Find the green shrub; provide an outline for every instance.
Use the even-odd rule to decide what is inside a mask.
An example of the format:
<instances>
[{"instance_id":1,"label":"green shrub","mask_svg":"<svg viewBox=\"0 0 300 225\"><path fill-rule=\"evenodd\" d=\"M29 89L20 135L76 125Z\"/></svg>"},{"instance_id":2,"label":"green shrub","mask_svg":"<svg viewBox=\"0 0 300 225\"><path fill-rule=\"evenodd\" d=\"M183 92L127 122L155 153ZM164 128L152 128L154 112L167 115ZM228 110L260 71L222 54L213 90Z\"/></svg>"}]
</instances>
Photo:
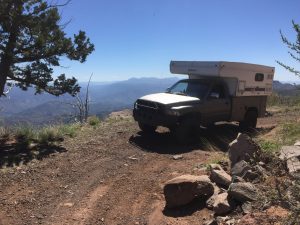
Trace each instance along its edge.
<instances>
[{"instance_id":1,"label":"green shrub","mask_svg":"<svg viewBox=\"0 0 300 225\"><path fill-rule=\"evenodd\" d=\"M11 130L9 128L1 126L0 129L0 139L6 139L10 136L11 132Z\"/></svg>"},{"instance_id":2,"label":"green shrub","mask_svg":"<svg viewBox=\"0 0 300 225\"><path fill-rule=\"evenodd\" d=\"M300 122L296 122L294 123L288 123L282 124L282 128L281 129L280 134L283 144L290 145L288 144L293 144L298 140L300 139Z\"/></svg>"},{"instance_id":3,"label":"green shrub","mask_svg":"<svg viewBox=\"0 0 300 225\"><path fill-rule=\"evenodd\" d=\"M64 136L68 136L72 138L76 136L76 134L81 127L80 123L74 123L72 124L66 124L59 126L59 132Z\"/></svg>"},{"instance_id":4,"label":"green shrub","mask_svg":"<svg viewBox=\"0 0 300 225\"><path fill-rule=\"evenodd\" d=\"M272 95L268 96L267 101L267 105L270 106L300 106L300 96L285 96L274 93Z\"/></svg>"},{"instance_id":5,"label":"green shrub","mask_svg":"<svg viewBox=\"0 0 300 225\"><path fill-rule=\"evenodd\" d=\"M37 135L36 131L31 127L29 126L20 126L14 130L14 135L19 143L25 146L27 146L31 143L36 139Z\"/></svg>"},{"instance_id":6,"label":"green shrub","mask_svg":"<svg viewBox=\"0 0 300 225\"><path fill-rule=\"evenodd\" d=\"M100 121L99 117L95 116L92 116L88 118L88 124L92 126L97 126L100 122Z\"/></svg>"},{"instance_id":7,"label":"green shrub","mask_svg":"<svg viewBox=\"0 0 300 225\"><path fill-rule=\"evenodd\" d=\"M278 151L280 147L280 144L274 141L271 141L259 140L258 143L262 150L263 151L267 153L274 153Z\"/></svg>"},{"instance_id":8,"label":"green shrub","mask_svg":"<svg viewBox=\"0 0 300 225\"><path fill-rule=\"evenodd\" d=\"M59 127L50 126L48 127L46 127L38 131L37 143L38 142L40 144L47 145L54 142L61 141L63 140L63 136L58 128Z\"/></svg>"},{"instance_id":9,"label":"green shrub","mask_svg":"<svg viewBox=\"0 0 300 225\"><path fill-rule=\"evenodd\" d=\"M15 136L18 137L23 138L21 137L26 137L30 139L33 139L34 138L36 134L34 129L30 126L19 126L21 127L17 127L14 131Z\"/></svg>"}]
</instances>

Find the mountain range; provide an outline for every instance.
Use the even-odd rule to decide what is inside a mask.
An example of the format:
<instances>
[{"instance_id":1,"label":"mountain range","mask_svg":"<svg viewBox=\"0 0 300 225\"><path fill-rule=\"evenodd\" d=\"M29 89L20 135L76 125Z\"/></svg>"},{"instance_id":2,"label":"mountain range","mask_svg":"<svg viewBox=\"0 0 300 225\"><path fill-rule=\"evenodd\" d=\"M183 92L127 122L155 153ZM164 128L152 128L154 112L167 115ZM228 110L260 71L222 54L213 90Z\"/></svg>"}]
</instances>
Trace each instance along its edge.
<instances>
[{"instance_id":1,"label":"mountain range","mask_svg":"<svg viewBox=\"0 0 300 225\"><path fill-rule=\"evenodd\" d=\"M13 88L7 97L0 97L0 119L4 125L22 124L27 123L34 125L38 125L58 123L71 121L77 110L70 104L75 102L74 98L68 95L57 97L47 94L43 94L35 95L33 87L25 92L17 88ZM90 101L90 114L104 117L108 115L109 113L127 108L132 108L135 100L140 97L147 94L164 91L173 84L178 81L177 77L163 79L153 78L132 78L128 80L110 83L91 83L89 91ZM299 95L299 89L295 85L287 83L282 83L278 81L274 81L273 86L275 92L284 95ZM82 88L81 92L83 97L86 90L86 83L81 83Z\"/></svg>"}]
</instances>

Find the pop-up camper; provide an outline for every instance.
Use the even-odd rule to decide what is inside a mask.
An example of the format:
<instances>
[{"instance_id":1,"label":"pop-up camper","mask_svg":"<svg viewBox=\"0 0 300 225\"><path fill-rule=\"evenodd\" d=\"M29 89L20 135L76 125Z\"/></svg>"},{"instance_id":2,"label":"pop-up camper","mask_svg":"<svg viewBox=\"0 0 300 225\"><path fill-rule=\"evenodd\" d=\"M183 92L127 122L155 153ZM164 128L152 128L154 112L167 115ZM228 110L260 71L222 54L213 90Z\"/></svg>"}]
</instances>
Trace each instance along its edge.
<instances>
[{"instance_id":1,"label":"pop-up camper","mask_svg":"<svg viewBox=\"0 0 300 225\"><path fill-rule=\"evenodd\" d=\"M257 117L264 117L266 110L266 104L267 96L271 94L275 68L271 67L247 63L215 61L206 62L204 61L171 61L170 66L170 73L188 75L188 79L180 80L171 87L164 93L159 93L147 95L142 97L135 102L133 114L142 131L147 132L154 132L158 126L164 126L169 128L176 135L178 139L185 139L192 135L195 128L202 126L208 126L216 122L223 121L235 121L239 122L242 128L256 128Z\"/></svg>"}]
</instances>

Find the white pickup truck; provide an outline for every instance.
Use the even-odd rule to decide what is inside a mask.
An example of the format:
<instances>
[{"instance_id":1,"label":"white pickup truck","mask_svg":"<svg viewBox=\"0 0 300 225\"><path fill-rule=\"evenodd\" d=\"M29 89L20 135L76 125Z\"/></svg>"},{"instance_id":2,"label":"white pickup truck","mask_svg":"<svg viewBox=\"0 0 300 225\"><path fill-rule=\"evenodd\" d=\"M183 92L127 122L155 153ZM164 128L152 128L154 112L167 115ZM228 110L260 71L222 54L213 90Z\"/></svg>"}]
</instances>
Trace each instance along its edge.
<instances>
[{"instance_id":1,"label":"white pickup truck","mask_svg":"<svg viewBox=\"0 0 300 225\"><path fill-rule=\"evenodd\" d=\"M188 79L180 80L171 87L164 93L159 93L147 95L140 98L135 102L133 113L134 118L138 123L141 130L145 132L154 132L158 126L163 126L167 127L175 134L177 138L183 140L193 135L195 129L201 126L208 126L216 122L223 121L235 121L239 122L242 128L256 128L257 117L264 117L266 110L266 104L267 96L271 94L275 68L271 67L253 64L232 62L216 61L207 62L201 61L171 61L170 66L171 73L188 75Z\"/></svg>"}]
</instances>

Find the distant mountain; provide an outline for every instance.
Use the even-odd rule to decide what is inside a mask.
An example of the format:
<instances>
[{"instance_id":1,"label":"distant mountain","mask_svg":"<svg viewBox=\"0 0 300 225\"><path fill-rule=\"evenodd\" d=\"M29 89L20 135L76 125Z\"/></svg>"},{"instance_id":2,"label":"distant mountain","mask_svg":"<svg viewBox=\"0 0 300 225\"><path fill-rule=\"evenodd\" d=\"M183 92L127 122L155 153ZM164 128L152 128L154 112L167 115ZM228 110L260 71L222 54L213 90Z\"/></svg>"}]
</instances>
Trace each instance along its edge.
<instances>
[{"instance_id":1,"label":"distant mountain","mask_svg":"<svg viewBox=\"0 0 300 225\"><path fill-rule=\"evenodd\" d=\"M26 123L34 124L34 125L64 122L68 120L74 113L74 108L69 105L68 103L74 102L75 99L68 95L57 97L48 94L34 95L34 89L30 89L27 91L23 91L15 87L11 92L7 98L0 98L0 117L4 122L5 124ZM110 112L127 108L132 108L134 102L137 98L147 94L163 91L179 80L173 77L173 78L160 79L156 78L134 78L124 81L116 82L112 83L108 82L104 83L90 83L90 98L91 102L90 109L90 113L103 117L109 114ZM81 83L82 88L81 92L83 96L86 91L86 83Z\"/></svg>"},{"instance_id":2,"label":"distant mountain","mask_svg":"<svg viewBox=\"0 0 300 225\"><path fill-rule=\"evenodd\" d=\"M277 93L283 95L289 95L291 96L300 95L300 85L293 84L289 83L285 83L277 81L274 81L273 84L273 90Z\"/></svg>"},{"instance_id":3,"label":"distant mountain","mask_svg":"<svg viewBox=\"0 0 300 225\"><path fill-rule=\"evenodd\" d=\"M34 125L51 124L55 123L68 122L76 110L68 103L74 102L74 98L68 95L66 95L59 97L52 96L48 94L34 95L34 90L23 91L17 88L12 90L8 98L0 98L0 117L7 125L23 123L29 123ZM174 77L163 79L153 78L133 78L128 80L111 83L90 83L90 98L91 102L90 107L90 114L95 114L104 118L109 113L127 108L133 108L133 104L136 99L144 95L157 92L161 92L165 90L179 80ZM278 81L274 81L274 91L283 95L299 95L299 87L292 84L286 83L282 83ZM82 88L81 92L84 96L86 83L81 83Z\"/></svg>"}]
</instances>

